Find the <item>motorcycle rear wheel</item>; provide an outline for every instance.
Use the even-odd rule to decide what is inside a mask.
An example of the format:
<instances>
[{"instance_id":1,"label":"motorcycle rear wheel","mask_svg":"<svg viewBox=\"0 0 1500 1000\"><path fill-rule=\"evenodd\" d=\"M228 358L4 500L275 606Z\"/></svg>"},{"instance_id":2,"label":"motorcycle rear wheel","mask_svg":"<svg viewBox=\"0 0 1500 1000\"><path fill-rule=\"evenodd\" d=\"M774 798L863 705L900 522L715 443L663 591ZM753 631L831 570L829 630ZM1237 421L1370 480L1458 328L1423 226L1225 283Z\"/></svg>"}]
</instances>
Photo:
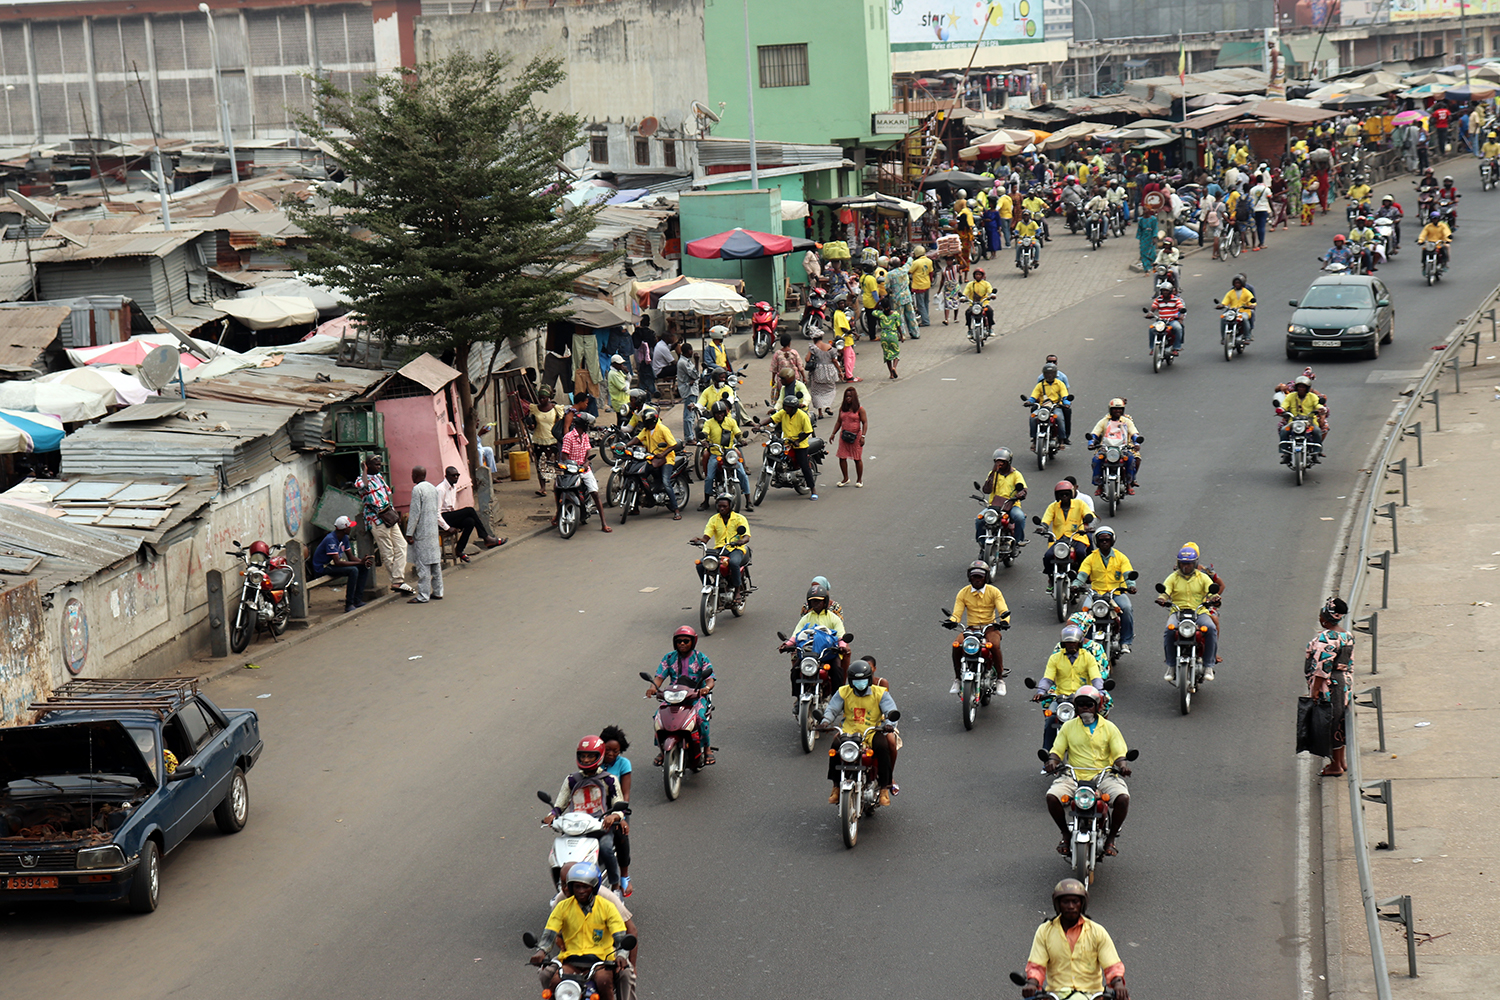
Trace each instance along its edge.
<instances>
[{"instance_id":1,"label":"motorcycle rear wheel","mask_svg":"<svg viewBox=\"0 0 1500 1000\"><path fill-rule=\"evenodd\" d=\"M236 654L241 653L247 649L255 630L256 617L252 608L242 600L236 612L236 617L230 633L230 647L232 652Z\"/></svg>"},{"instance_id":2,"label":"motorcycle rear wheel","mask_svg":"<svg viewBox=\"0 0 1500 1000\"><path fill-rule=\"evenodd\" d=\"M716 624L718 611L718 597L717 586L713 591L700 593L700 624L705 635L712 635Z\"/></svg>"},{"instance_id":3,"label":"motorcycle rear wheel","mask_svg":"<svg viewBox=\"0 0 1500 1000\"><path fill-rule=\"evenodd\" d=\"M859 791L857 787L841 791L839 800L840 830L842 840L846 849L851 849L857 844L860 815Z\"/></svg>"},{"instance_id":4,"label":"motorcycle rear wheel","mask_svg":"<svg viewBox=\"0 0 1500 1000\"><path fill-rule=\"evenodd\" d=\"M966 731L973 729L976 719L978 703L976 685L974 681L963 681L961 691L961 714L964 727Z\"/></svg>"},{"instance_id":5,"label":"motorcycle rear wheel","mask_svg":"<svg viewBox=\"0 0 1500 1000\"><path fill-rule=\"evenodd\" d=\"M804 753L811 753L815 746L817 738L816 721L813 712L813 703L810 699L801 703L799 707L798 719L800 744Z\"/></svg>"},{"instance_id":6,"label":"motorcycle rear wheel","mask_svg":"<svg viewBox=\"0 0 1500 1000\"><path fill-rule=\"evenodd\" d=\"M690 477L681 477L673 480L671 486L672 491L675 497L677 509L680 511L686 507L690 498Z\"/></svg>"},{"instance_id":7,"label":"motorcycle rear wheel","mask_svg":"<svg viewBox=\"0 0 1500 1000\"><path fill-rule=\"evenodd\" d=\"M564 497L558 516L558 529L562 538L570 538L575 534L579 524L579 513L577 503L570 497Z\"/></svg>"},{"instance_id":8,"label":"motorcycle rear wheel","mask_svg":"<svg viewBox=\"0 0 1500 1000\"><path fill-rule=\"evenodd\" d=\"M289 602L284 601L272 618L269 624L269 630L273 636L279 636L285 633L289 625L290 615Z\"/></svg>"},{"instance_id":9,"label":"motorcycle rear wheel","mask_svg":"<svg viewBox=\"0 0 1500 1000\"><path fill-rule=\"evenodd\" d=\"M686 748L685 743L679 742L677 746L664 758L662 770L664 791L670 801L675 801L680 795L685 767L685 760Z\"/></svg>"},{"instance_id":10,"label":"motorcycle rear wheel","mask_svg":"<svg viewBox=\"0 0 1500 1000\"><path fill-rule=\"evenodd\" d=\"M1190 663L1186 666L1179 664L1177 674L1178 697L1180 714L1185 716L1190 713L1192 696L1192 679L1191 675L1194 671L1194 666Z\"/></svg>"}]
</instances>

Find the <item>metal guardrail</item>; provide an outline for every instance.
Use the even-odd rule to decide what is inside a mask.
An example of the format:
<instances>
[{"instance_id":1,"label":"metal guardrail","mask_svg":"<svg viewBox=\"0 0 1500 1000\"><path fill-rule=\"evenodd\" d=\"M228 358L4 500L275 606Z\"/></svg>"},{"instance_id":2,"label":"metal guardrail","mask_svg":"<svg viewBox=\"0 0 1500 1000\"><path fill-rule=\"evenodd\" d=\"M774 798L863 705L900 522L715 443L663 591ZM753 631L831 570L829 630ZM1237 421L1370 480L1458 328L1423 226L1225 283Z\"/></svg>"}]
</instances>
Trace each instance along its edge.
<instances>
[{"instance_id":1,"label":"metal guardrail","mask_svg":"<svg viewBox=\"0 0 1500 1000\"><path fill-rule=\"evenodd\" d=\"M1371 539L1378 516L1391 516L1393 532L1395 525L1394 508L1386 515L1376 504L1383 494L1379 488L1387 475L1402 474L1404 502L1407 472L1403 461L1398 472L1391 467L1391 453L1406 434L1415 414L1426 401L1437 405L1437 390L1431 386L1450 365L1454 368L1456 393L1459 350L1471 343L1476 347L1472 366L1477 366L1480 320L1491 319L1492 341L1497 335L1493 319L1500 292L1498 285L1462 324L1442 352L1430 361L1397 420L1386 430L1386 439L1368 482L1362 504L1362 530L1355 559L1344 566L1355 568L1355 576L1346 599L1352 614L1360 605L1371 567L1382 569L1382 587L1389 588L1389 550L1379 559L1371 553ZM1415 953L1411 945L1412 918L1409 895L1389 900L1377 900L1373 888L1360 792L1366 784L1362 779L1357 734L1357 702L1351 697L1346 726L1346 770L1354 852L1373 965L1377 1000L1391 1000L1391 991L1387 963L1380 936L1379 921L1395 919L1405 924L1408 932L1409 974L1416 977ZM1395 905L1398 900L1405 900L1398 915L1382 914L1379 907ZM1384 801L1391 810L1388 784ZM1394 843L1394 829L1388 830L1389 843ZM1376 649L1372 646L1372 665Z\"/></svg>"}]
</instances>

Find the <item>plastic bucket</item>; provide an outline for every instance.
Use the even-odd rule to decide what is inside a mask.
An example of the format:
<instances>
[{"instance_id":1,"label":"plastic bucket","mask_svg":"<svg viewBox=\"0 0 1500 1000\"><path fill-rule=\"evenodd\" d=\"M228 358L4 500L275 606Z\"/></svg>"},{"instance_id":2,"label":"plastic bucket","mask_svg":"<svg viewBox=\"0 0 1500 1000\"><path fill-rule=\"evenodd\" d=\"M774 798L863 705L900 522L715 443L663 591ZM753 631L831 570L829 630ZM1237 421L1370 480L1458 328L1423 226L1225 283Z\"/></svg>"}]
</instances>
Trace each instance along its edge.
<instances>
[{"instance_id":1,"label":"plastic bucket","mask_svg":"<svg viewBox=\"0 0 1500 1000\"><path fill-rule=\"evenodd\" d=\"M527 451L517 449L507 453L511 481L524 481L530 479L530 457Z\"/></svg>"}]
</instances>

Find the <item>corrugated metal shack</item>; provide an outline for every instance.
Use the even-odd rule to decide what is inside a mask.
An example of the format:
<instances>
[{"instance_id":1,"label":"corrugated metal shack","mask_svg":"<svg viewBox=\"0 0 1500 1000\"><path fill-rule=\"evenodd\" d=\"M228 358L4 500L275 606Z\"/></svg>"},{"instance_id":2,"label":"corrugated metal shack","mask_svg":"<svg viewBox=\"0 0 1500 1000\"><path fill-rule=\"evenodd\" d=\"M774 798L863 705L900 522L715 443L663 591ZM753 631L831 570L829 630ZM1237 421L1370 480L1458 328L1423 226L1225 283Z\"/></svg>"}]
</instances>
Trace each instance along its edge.
<instances>
[{"instance_id":1,"label":"corrugated metal shack","mask_svg":"<svg viewBox=\"0 0 1500 1000\"><path fill-rule=\"evenodd\" d=\"M294 457L287 426L298 411L292 407L193 399L151 402L124 408L99 423L80 428L63 439L61 471L65 478L84 476L217 476L226 488L250 481Z\"/></svg>"},{"instance_id":2,"label":"corrugated metal shack","mask_svg":"<svg viewBox=\"0 0 1500 1000\"><path fill-rule=\"evenodd\" d=\"M68 301L92 295L114 295L131 297L148 316L170 317L187 312L192 305L206 305L223 294L208 287L208 268L215 251L216 234L175 230L171 233L94 235L85 246L69 245L38 252L35 257L38 289L43 298Z\"/></svg>"}]
</instances>

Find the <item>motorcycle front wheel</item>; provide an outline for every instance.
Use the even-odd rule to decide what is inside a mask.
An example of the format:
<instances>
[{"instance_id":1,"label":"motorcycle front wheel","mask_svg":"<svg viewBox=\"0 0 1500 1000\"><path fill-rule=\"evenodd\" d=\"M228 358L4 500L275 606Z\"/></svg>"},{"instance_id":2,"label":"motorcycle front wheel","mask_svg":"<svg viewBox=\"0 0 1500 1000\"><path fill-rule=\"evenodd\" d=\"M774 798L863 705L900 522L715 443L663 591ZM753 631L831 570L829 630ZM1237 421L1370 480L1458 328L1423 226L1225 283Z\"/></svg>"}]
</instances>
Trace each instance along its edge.
<instances>
[{"instance_id":1,"label":"motorcycle front wheel","mask_svg":"<svg viewBox=\"0 0 1500 1000\"><path fill-rule=\"evenodd\" d=\"M1071 866L1075 878L1087 887L1092 883L1092 872L1090 868L1090 857L1092 842L1081 842L1077 840L1075 834L1072 845Z\"/></svg>"},{"instance_id":2,"label":"motorcycle front wheel","mask_svg":"<svg viewBox=\"0 0 1500 1000\"><path fill-rule=\"evenodd\" d=\"M1120 499L1118 490L1113 490L1107 498L1107 503L1109 515L1113 519L1116 515L1118 510Z\"/></svg>"},{"instance_id":3,"label":"motorcycle front wheel","mask_svg":"<svg viewBox=\"0 0 1500 1000\"><path fill-rule=\"evenodd\" d=\"M1233 360L1235 353L1235 337L1233 333L1227 333L1223 335L1223 347L1225 361L1229 362Z\"/></svg>"},{"instance_id":4,"label":"motorcycle front wheel","mask_svg":"<svg viewBox=\"0 0 1500 1000\"><path fill-rule=\"evenodd\" d=\"M973 336L977 354L982 353L984 337L982 332L976 332Z\"/></svg>"},{"instance_id":5,"label":"motorcycle front wheel","mask_svg":"<svg viewBox=\"0 0 1500 1000\"><path fill-rule=\"evenodd\" d=\"M1178 697L1180 714L1185 716L1190 713L1192 696L1192 674L1194 670L1194 665L1190 662L1186 664L1179 663L1177 674Z\"/></svg>"},{"instance_id":6,"label":"motorcycle front wheel","mask_svg":"<svg viewBox=\"0 0 1500 1000\"><path fill-rule=\"evenodd\" d=\"M619 522L621 526L625 525L636 498L635 486L627 482L621 491L619 499L620 513Z\"/></svg>"},{"instance_id":7,"label":"motorcycle front wheel","mask_svg":"<svg viewBox=\"0 0 1500 1000\"><path fill-rule=\"evenodd\" d=\"M976 685L975 681L963 681L961 691L961 715L965 731L973 729L976 719L978 703Z\"/></svg>"},{"instance_id":8,"label":"motorcycle front wheel","mask_svg":"<svg viewBox=\"0 0 1500 1000\"><path fill-rule=\"evenodd\" d=\"M1294 470L1296 485L1300 487L1304 484L1305 472L1305 467L1300 464L1294 464Z\"/></svg>"},{"instance_id":9,"label":"motorcycle front wheel","mask_svg":"<svg viewBox=\"0 0 1500 1000\"><path fill-rule=\"evenodd\" d=\"M248 648L255 629L256 618L254 610L250 603L242 599L237 610L235 619L230 634L230 647L232 652L236 654L241 653Z\"/></svg>"},{"instance_id":10,"label":"motorcycle front wheel","mask_svg":"<svg viewBox=\"0 0 1500 1000\"><path fill-rule=\"evenodd\" d=\"M612 468L608 477L602 497L603 503L606 508L615 506L618 502L620 489L619 478ZM604 512L600 511L601 518Z\"/></svg>"},{"instance_id":11,"label":"motorcycle front wheel","mask_svg":"<svg viewBox=\"0 0 1500 1000\"><path fill-rule=\"evenodd\" d=\"M1065 622L1068 616L1069 600L1068 592L1069 584L1066 578L1055 578L1053 587L1056 616L1059 623Z\"/></svg>"},{"instance_id":12,"label":"motorcycle front wheel","mask_svg":"<svg viewBox=\"0 0 1500 1000\"><path fill-rule=\"evenodd\" d=\"M685 767L686 741L680 741L674 749L664 757L662 770L664 791L669 801L675 801L680 795Z\"/></svg>"},{"instance_id":13,"label":"motorcycle front wheel","mask_svg":"<svg viewBox=\"0 0 1500 1000\"><path fill-rule=\"evenodd\" d=\"M810 699L802 702L799 707L798 722L800 733L800 744L804 753L811 753L815 746L817 737L815 726L817 721L813 714L813 703Z\"/></svg>"},{"instance_id":14,"label":"motorcycle front wheel","mask_svg":"<svg viewBox=\"0 0 1500 1000\"><path fill-rule=\"evenodd\" d=\"M1050 458L1050 441L1046 440L1040 435L1036 440L1036 454L1039 471L1044 471Z\"/></svg>"},{"instance_id":15,"label":"motorcycle front wheel","mask_svg":"<svg viewBox=\"0 0 1500 1000\"><path fill-rule=\"evenodd\" d=\"M770 339L758 334L756 335L754 345L754 353L757 359L763 358L769 353L770 345Z\"/></svg>"},{"instance_id":16,"label":"motorcycle front wheel","mask_svg":"<svg viewBox=\"0 0 1500 1000\"><path fill-rule=\"evenodd\" d=\"M1159 343L1153 345L1152 356L1152 369L1153 373L1159 373L1163 367L1164 357L1164 352L1163 345Z\"/></svg>"},{"instance_id":17,"label":"motorcycle front wheel","mask_svg":"<svg viewBox=\"0 0 1500 1000\"><path fill-rule=\"evenodd\" d=\"M570 496L564 496L558 516L558 529L563 539L571 538L576 532L579 522L579 513L576 501Z\"/></svg>"},{"instance_id":18,"label":"motorcycle front wheel","mask_svg":"<svg viewBox=\"0 0 1500 1000\"><path fill-rule=\"evenodd\" d=\"M846 848L851 849L857 844L860 814L859 791L858 786L850 789L842 790L839 799L840 831L842 840Z\"/></svg>"},{"instance_id":19,"label":"motorcycle front wheel","mask_svg":"<svg viewBox=\"0 0 1500 1000\"><path fill-rule=\"evenodd\" d=\"M712 635L717 621L718 605L718 589L717 584L712 590L700 593L700 624L705 635Z\"/></svg>"},{"instance_id":20,"label":"motorcycle front wheel","mask_svg":"<svg viewBox=\"0 0 1500 1000\"><path fill-rule=\"evenodd\" d=\"M763 469L759 476L753 493L752 500L753 505L758 507L763 503L767 495L770 483L770 474L768 470Z\"/></svg>"}]
</instances>

